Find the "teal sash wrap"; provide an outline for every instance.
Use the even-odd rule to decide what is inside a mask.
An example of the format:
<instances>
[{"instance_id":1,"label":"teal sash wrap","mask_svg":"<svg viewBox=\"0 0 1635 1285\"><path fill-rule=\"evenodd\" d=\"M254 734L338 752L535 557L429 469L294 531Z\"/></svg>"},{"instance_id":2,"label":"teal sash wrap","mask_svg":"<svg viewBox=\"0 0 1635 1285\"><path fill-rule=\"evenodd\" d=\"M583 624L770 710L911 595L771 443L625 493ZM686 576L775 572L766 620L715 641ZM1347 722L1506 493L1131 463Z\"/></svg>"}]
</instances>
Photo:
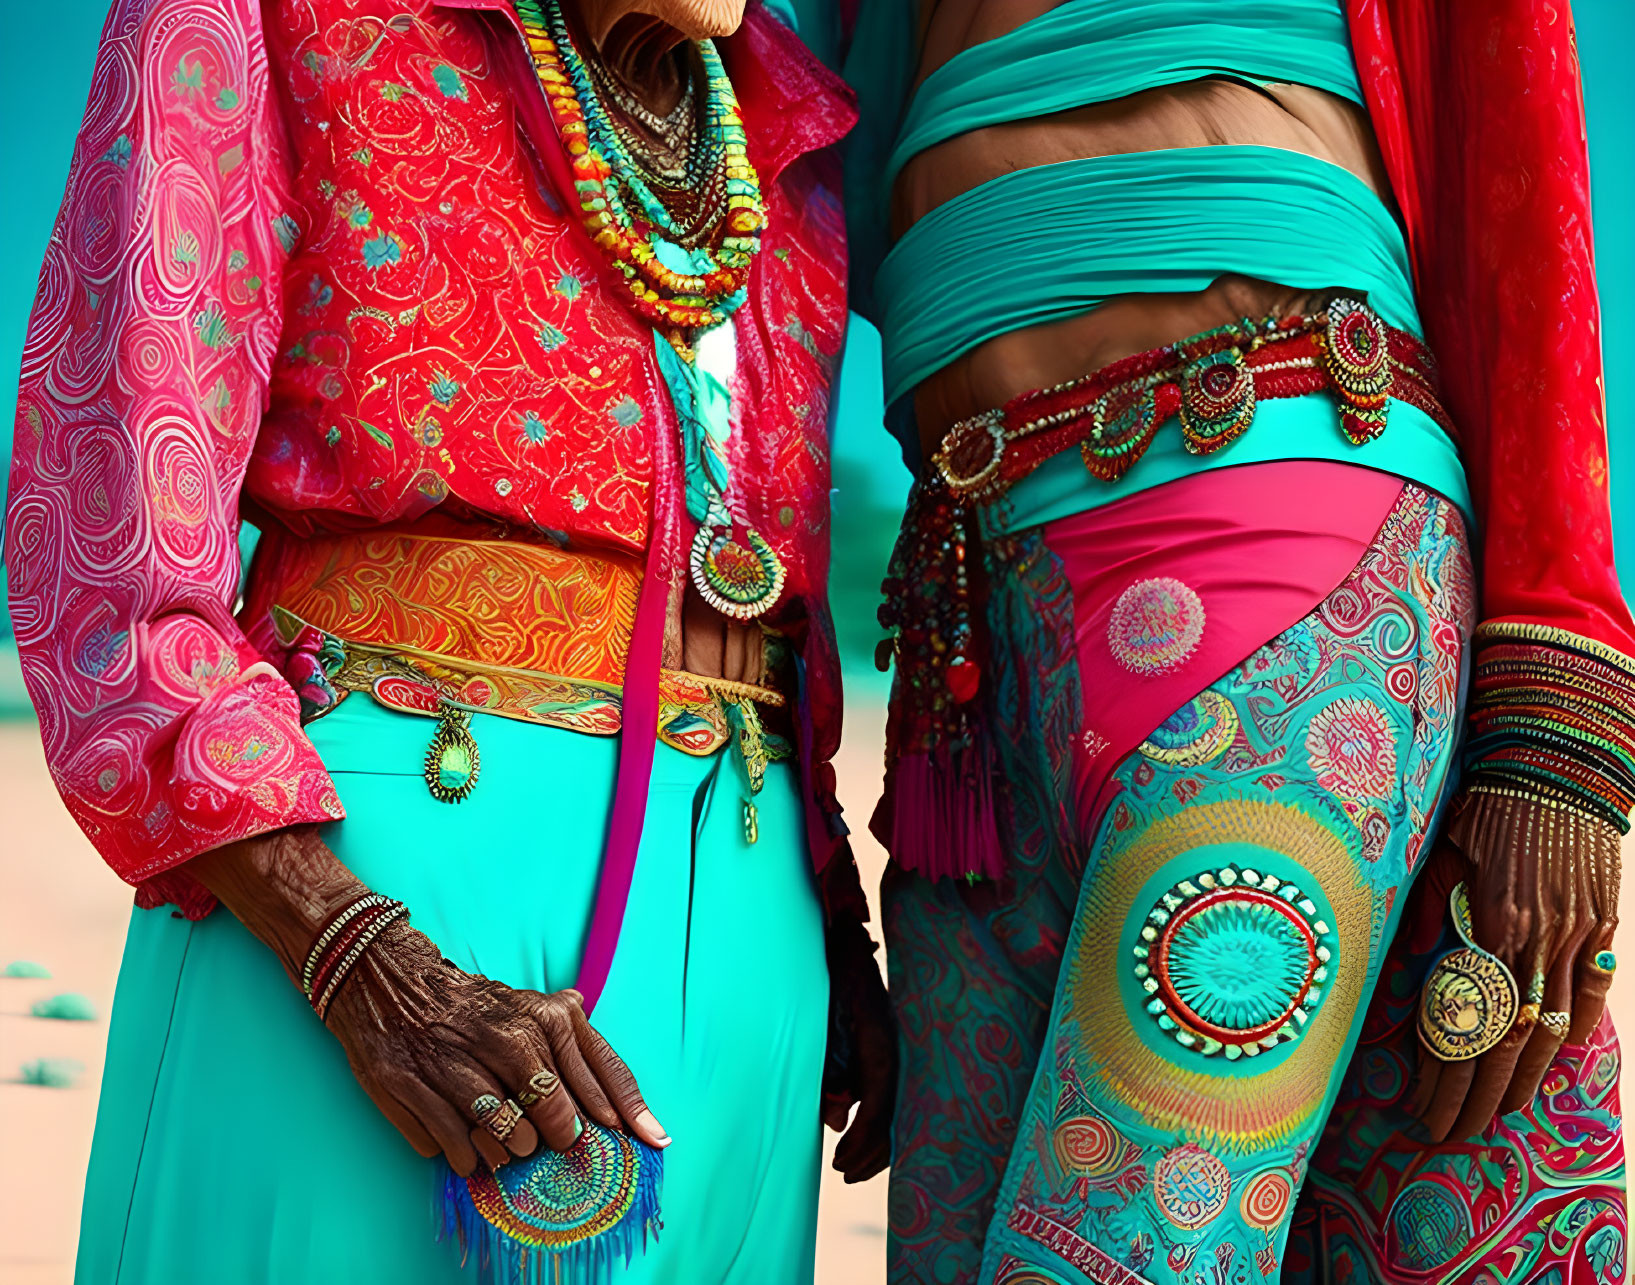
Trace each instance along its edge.
<instances>
[{"instance_id":1,"label":"teal sash wrap","mask_svg":"<svg viewBox=\"0 0 1635 1285\"><path fill-rule=\"evenodd\" d=\"M1068 0L1003 35L965 49L913 87L918 31L918 0L871 0L863 5L844 70L859 99L860 122L847 144L846 183L855 308L875 320L874 274L886 251L890 187L906 162L925 148L978 128L1060 112L1166 85L1212 76L1226 76L1259 83L1290 82L1321 89L1360 104L1363 100L1340 0L1261 0L1253 5L1224 5L1215 0Z\"/></svg>"},{"instance_id":2,"label":"teal sash wrap","mask_svg":"<svg viewBox=\"0 0 1635 1285\"><path fill-rule=\"evenodd\" d=\"M887 401L894 401L929 376L995 335L1089 311L1118 294L1202 291L1223 274L1235 273L1301 289L1344 288L1364 294L1375 311L1392 326L1419 334L1405 239L1383 203L1362 180L1339 166L1301 153L1259 146L1216 146L1093 157L1015 171L971 189L930 212L904 234L885 259L877 278Z\"/></svg>"}]
</instances>

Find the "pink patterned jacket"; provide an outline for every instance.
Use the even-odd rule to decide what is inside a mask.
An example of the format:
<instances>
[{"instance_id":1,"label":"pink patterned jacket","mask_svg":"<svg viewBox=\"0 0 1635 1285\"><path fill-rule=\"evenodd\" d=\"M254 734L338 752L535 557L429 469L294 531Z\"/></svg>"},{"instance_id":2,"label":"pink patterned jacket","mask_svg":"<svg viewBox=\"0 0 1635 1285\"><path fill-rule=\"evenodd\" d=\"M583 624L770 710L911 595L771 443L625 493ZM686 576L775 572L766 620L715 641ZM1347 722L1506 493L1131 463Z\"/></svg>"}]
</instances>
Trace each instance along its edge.
<instances>
[{"instance_id":1,"label":"pink patterned jacket","mask_svg":"<svg viewBox=\"0 0 1635 1285\"><path fill-rule=\"evenodd\" d=\"M197 915L210 901L179 866L200 851L278 827L341 817L343 805L297 719L296 696L235 618L240 508L295 533L366 528L427 514L551 533L576 544L640 551L677 503L672 411L652 355L652 332L623 307L533 149L558 147L513 16L500 0L114 0L25 348L7 526L11 602L27 685L39 711L47 758L68 807L110 865L151 905L172 899ZM814 860L822 867L839 844L829 760L838 740L838 671L827 612L828 400L846 320L841 220L824 152L852 123L846 92L759 6L723 48L769 203L770 229L738 325L732 504L773 542L791 572L777 623L797 642L806 672L805 767L813 796Z\"/></svg>"}]
</instances>

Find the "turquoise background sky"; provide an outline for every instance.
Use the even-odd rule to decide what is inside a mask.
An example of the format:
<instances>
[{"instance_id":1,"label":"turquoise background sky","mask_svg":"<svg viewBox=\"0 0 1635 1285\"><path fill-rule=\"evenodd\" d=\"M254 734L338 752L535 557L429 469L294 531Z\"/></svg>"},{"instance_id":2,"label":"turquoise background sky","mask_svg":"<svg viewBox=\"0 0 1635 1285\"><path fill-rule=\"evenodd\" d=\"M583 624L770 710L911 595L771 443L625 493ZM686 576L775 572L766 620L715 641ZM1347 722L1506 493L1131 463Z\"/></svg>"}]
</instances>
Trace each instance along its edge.
<instances>
[{"instance_id":1,"label":"turquoise background sky","mask_svg":"<svg viewBox=\"0 0 1635 1285\"><path fill-rule=\"evenodd\" d=\"M6 4L6 38L0 45L0 171L7 179L7 196L0 204L0 444L8 460L21 346L42 254L60 198L74 136L84 108L92 62L108 0L35 0ZM1635 0L1579 0L1575 5L1588 111L1599 278L1604 307L1613 494L1620 570L1635 585L1635 335L1635 316L1624 302L1635 296L1635 74ZM874 686L866 658L877 632L872 617L883 557L889 548L893 508L907 485L895 448L878 422L878 346L867 327L858 325L844 375L836 441L835 608L843 645L853 663L849 681ZM0 671L0 707L15 702L16 686ZM0 610L0 637L8 632Z\"/></svg>"}]
</instances>

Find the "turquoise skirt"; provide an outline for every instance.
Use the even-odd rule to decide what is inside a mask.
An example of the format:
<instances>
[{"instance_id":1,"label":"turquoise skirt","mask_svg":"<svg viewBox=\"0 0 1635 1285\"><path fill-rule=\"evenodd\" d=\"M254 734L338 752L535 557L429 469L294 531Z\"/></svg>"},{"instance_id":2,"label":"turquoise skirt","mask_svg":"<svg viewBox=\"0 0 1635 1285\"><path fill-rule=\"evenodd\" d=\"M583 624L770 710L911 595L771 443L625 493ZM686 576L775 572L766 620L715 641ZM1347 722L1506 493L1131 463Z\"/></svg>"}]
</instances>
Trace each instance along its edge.
<instances>
[{"instance_id":1,"label":"turquoise skirt","mask_svg":"<svg viewBox=\"0 0 1635 1285\"><path fill-rule=\"evenodd\" d=\"M76 1285L472 1285L488 1275L435 1235L435 1189L442 1163L418 1157L356 1084L339 1042L321 1026L272 954L223 909L196 923L140 909L133 915L118 984L82 1217ZM617 1278L622 1285L787 1285L812 1279L820 1153L819 1087L826 1032L827 978L821 917L804 841L796 772L788 763L772 764L759 797L759 842L746 842L741 769L729 749L701 759L657 745L644 836L619 947L593 1022L631 1067L649 1104L674 1140L665 1157L662 1235ZM433 724L354 695L308 729L336 781L348 818L326 828L325 840L365 884L407 903L417 926L456 964L516 986L554 991L574 984L592 905L617 764L618 742L479 714L472 719L483 771L472 797L457 806L432 800L420 772Z\"/></svg>"}]
</instances>

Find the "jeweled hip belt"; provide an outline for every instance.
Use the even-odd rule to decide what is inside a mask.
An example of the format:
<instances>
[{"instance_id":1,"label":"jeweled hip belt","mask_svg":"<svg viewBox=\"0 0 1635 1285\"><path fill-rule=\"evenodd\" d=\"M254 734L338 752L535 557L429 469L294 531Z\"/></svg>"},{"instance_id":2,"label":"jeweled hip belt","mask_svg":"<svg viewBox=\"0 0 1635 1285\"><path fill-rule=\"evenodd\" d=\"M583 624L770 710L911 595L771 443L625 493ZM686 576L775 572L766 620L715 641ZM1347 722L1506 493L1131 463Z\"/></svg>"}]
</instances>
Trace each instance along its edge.
<instances>
[{"instance_id":1,"label":"jeweled hip belt","mask_svg":"<svg viewBox=\"0 0 1635 1285\"><path fill-rule=\"evenodd\" d=\"M307 723L325 715L352 692L365 692L387 708L438 720L424 763L428 788L438 799L458 803L474 790L481 767L470 715L484 713L592 735L613 736L622 730L622 686L642 568L634 556L577 553L518 541L466 540L388 532L281 544L268 569L276 583L256 585L256 598L271 602L270 623ZM759 791L767 763L794 756L788 740L765 724L780 719L787 701L774 687L667 670L661 672L658 738L679 751L705 757L732 742L740 753L751 797ZM754 829L753 803L745 820Z\"/></svg>"},{"instance_id":2,"label":"jeweled hip belt","mask_svg":"<svg viewBox=\"0 0 1635 1285\"><path fill-rule=\"evenodd\" d=\"M889 725L887 798L912 797L921 812L953 817L937 834L971 851L951 854L949 868L981 872L997 849L990 806L971 804L989 797L985 782L989 759L979 701L987 645L972 608L976 544L972 519L1052 457L1076 445L1092 478L1119 481L1144 454L1162 423L1177 417L1187 451L1202 456L1227 447L1250 427L1259 401L1330 392L1338 403L1340 429L1353 444L1365 444L1385 430L1390 399L1412 404L1454 435L1434 390L1434 361L1416 337L1386 326L1362 301L1342 296L1314 314L1235 323L1121 360L1080 379L1020 395L1002 407L953 426L915 486L888 569L879 621L888 634L875 658L881 670L897 666L893 716Z\"/></svg>"},{"instance_id":3,"label":"jeweled hip belt","mask_svg":"<svg viewBox=\"0 0 1635 1285\"><path fill-rule=\"evenodd\" d=\"M1363 302L1342 296L1317 313L1282 319L1245 320L1126 358L1079 379L1017 396L1004 406L953 425L931 459L941 481L954 496L978 502L990 500L1066 448L1077 445L1089 474L1104 481L1119 481L1142 456L1163 423L1178 417L1186 450L1199 455L1211 454L1235 441L1251 424L1259 401L1330 391L1339 403L1341 432L1358 446L1378 436L1386 426L1388 400L1395 398L1421 409L1452 435L1453 431L1434 391L1434 362L1415 336L1387 326Z\"/></svg>"}]
</instances>

